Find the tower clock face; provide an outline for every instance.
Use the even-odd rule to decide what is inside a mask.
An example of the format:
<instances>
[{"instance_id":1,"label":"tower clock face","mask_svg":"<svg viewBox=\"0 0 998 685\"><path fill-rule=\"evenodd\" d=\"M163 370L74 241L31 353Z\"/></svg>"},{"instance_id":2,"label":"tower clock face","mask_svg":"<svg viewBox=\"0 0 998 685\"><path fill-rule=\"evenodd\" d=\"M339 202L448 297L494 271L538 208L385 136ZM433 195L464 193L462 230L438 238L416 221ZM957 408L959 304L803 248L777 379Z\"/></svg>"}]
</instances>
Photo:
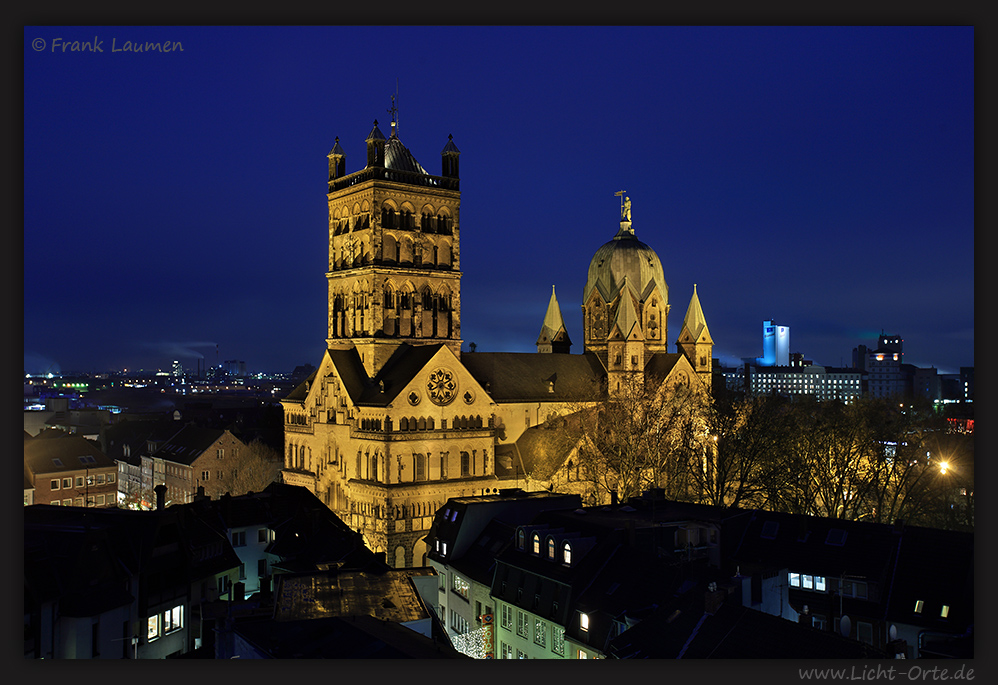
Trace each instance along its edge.
<instances>
[{"instance_id":1,"label":"tower clock face","mask_svg":"<svg viewBox=\"0 0 998 685\"><path fill-rule=\"evenodd\" d=\"M433 371L430 375L427 382L427 392L431 400L436 404L441 405L445 405L451 402L457 393L457 382L452 373L448 369L440 368Z\"/></svg>"}]
</instances>

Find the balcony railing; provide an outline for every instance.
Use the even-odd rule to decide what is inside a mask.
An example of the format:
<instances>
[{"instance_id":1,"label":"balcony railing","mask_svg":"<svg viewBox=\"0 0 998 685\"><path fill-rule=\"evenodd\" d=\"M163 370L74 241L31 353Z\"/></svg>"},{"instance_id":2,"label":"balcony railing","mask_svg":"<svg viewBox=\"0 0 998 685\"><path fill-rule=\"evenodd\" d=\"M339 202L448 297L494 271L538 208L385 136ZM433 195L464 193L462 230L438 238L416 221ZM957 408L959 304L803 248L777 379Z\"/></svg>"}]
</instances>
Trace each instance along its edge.
<instances>
[{"instance_id":1,"label":"balcony railing","mask_svg":"<svg viewBox=\"0 0 998 685\"><path fill-rule=\"evenodd\" d=\"M357 172L329 181L329 192L337 191L361 183L371 180L384 180L427 187L433 187L456 191L459 190L459 179L428 175L415 172L410 172L379 167L369 167Z\"/></svg>"}]
</instances>

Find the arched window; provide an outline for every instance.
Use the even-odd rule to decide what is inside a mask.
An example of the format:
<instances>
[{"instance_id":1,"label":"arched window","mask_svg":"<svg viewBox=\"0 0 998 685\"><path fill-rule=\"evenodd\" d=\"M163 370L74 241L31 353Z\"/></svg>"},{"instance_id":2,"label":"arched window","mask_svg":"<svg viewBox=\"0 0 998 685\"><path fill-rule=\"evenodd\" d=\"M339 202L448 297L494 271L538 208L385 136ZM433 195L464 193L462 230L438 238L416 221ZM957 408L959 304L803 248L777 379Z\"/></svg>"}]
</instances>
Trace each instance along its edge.
<instances>
[{"instance_id":1,"label":"arched window","mask_svg":"<svg viewBox=\"0 0 998 685\"><path fill-rule=\"evenodd\" d=\"M371 480L378 481L378 457L374 455L371 459L371 464L370 468Z\"/></svg>"},{"instance_id":2,"label":"arched window","mask_svg":"<svg viewBox=\"0 0 998 685\"><path fill-rule=\"evenodd\" d=\"M415 480L419 481L426 480L426 458L424 454L415 454Z\"/></svg>"},{"instance_id":3,"label":"arched window","mask_svg":"<svg viewBox=\"0 0 998 685\"><path fill-rule=\"evenodd\" d=\"M539 556L540 552L540 535L537 531L533 535L533 553Z\"/></svg>"},{"instance_id":4,"label":"arched window","mask_svg":"<svg viewBox=\"0 0 998 685\"><path fill-rule=\"evenodd\" d=\"M517 548L523 550L525 545L525 532L521 529L517 531Z\"/></svg>"},{"instance_id":5,"label":"arched window","mask_svg":"<svg viewBox=\"0 0 998 685\"><path fill-rule=\"evenodd\" d=\"M547 550L548 558L553 560L555 557L555 551L556 545L555 541L553 537L549 537L547 541Z\"/></svg>"},{"instance_id":6,"label":"arched window","mask_svg":"<svg viewBox=\"0 0 998 685\"><path fill-rule=\"evenodd\" d=\"M572 553L571 545L569 541L566 541L563 546L563 561L565 565L571 565Z\"/></svg>"},{"instance_id":7,"label":"arched window","mask_svg":"<svg viewBox=\"0 0 998 685\"><path fill-rule=\"evenodd\" d=\"M462 451L460 456L461 462L461 476L468 476L470 473L470 455L467 451Z\"/></svg>"}]
</instances>

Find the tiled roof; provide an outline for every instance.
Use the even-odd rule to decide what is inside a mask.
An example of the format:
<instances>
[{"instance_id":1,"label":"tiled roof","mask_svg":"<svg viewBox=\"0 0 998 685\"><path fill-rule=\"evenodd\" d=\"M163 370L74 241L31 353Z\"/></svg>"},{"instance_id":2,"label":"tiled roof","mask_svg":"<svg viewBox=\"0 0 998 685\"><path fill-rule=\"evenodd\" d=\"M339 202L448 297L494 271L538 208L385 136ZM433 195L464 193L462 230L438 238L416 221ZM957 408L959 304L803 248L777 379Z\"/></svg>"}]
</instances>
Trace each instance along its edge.
<instances>
[{"instance_id":1,"label":"tiled roof","mask_svg":"<svg viewBox=\"0 0 998 685\"><path fill-rule=\"evenodd\" d=\"M180 464L190 465L213 444L222 437L225 431L216 429L203 428L192 425L186 425L161 445L152 456Z\"/></svg>"},{"instance_id":2,"label":"tiled roof","mask_svg":"<svg viewBox=\"0 0 998 685\"><path fill-rule=\"evenodd\" d=\"M24 467L34 475L77 471L88 469L104 469L117 467L115 462L102 453L96 442L79 436L71 435L56 439L36 438L24 441Z\"/></svg>"},{"instance_id":3,"label":"tiled roof","mask_svg":"<svg viewBox=\"0 0 998 685\"><path fill-rule=\"evenodd\" d=\"M566 461L573 450L579 444L583 434L578 421L562 419L554 423L547 423L527 429L516 442L515 446L521 467L520 473L528 475L535 480L549 480Z\"/></svg>"},{"instance_id":4,"label":"tiled roof","mask_svg":"<svg viewBox=\"0 0 998 685\"><path fill-rule=\"evenodd\" d=\"M602 380L606 376L603 367L597 356L591 353L577 354L505 353L475 352L462 355L461 360L465 367L494 400L501 402L524 401L574 401L583 402L594 401L600 398Z\"/></svg>"}]
</instances>

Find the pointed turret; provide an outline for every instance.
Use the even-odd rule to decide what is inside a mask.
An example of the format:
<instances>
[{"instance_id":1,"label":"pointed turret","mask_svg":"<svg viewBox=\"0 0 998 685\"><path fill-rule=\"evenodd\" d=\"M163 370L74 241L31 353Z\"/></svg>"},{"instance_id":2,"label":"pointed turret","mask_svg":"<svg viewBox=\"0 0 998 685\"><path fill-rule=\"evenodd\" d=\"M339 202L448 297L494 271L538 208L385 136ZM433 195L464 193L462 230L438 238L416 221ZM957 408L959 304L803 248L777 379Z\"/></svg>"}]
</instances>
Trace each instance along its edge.
<instances>
[{"instance_id":1,"label":"pointed turret","mask_svg":"<svg viewBox=\"0 0 998 685\"><path fill-rule=\"evenodd\" d=\"M338 136L336 137L333 148L327 156L329 160L329 181L345 176L345 163L346 155L343 149L340 145Z\"/></svg>"},{"instance_id":2,"label":"pointed turret","mask_svg":"<svg viewBox=\"0 0 998 685\"><path fill-rule=\"evenodd\" d=\"M677 343L678 351L686 356L708 390L711 386L712 360L712 352L713 342L701 307L696 288L694 283L694 290Z\"/></svg>"},{"instance_id":3,"label":"pointed turret","mask_svg":"<svg viewBox=\"0 0 998 685\"><path fill-rule=\"evenodd\" d=\"M386 140L382 133L379 129L377 120L374 120L373 128L366 139L367 147L367 167L385 167L385 148Z\"/></svg>"},{"instance_id":4,"label":"pointed turret","mask_svg":"<svg viewBox=\"0 0 998 685\"><path fill-rule=\"evenodd\" d=\"M453 142L453 136L449 135L447 144L441 153L442 157L442 171L441 175L444 177L457 179L459 176L458 168L460 151Z\"/></svg>"},{"instance_id":5,"label":"pointed turret","mask_svg":"<svg viewBox=\"0 0 998 685\"><path fill-rule=\"evenodd\" d=\"M539 337L536 344L539 353L558 353L569 354L571 343L555 293L555 288L553 284L552 293Z\"/></svg>"}]
</instances>

